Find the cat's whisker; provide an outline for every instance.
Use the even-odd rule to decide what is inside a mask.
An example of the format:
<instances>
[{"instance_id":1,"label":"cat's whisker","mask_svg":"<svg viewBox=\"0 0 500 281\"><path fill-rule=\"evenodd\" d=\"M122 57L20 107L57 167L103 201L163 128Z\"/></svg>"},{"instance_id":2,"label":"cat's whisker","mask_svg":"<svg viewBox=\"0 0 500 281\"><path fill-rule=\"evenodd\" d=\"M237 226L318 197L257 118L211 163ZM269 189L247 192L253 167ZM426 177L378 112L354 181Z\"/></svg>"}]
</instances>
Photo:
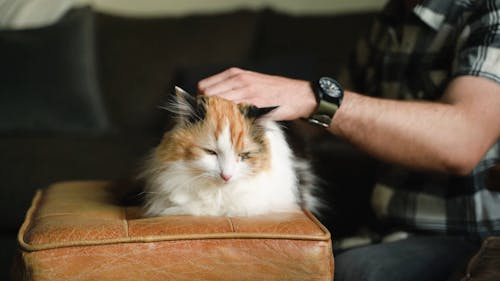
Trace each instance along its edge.
<instances>
[{"instance_id":1,"label":"cat's whisker","mask_svg":"<svg viewBox=\"0 0 500 281\"><path fill-rule=\"evenodd\" d=\"M159 106L156 108L163 110L170 111L168 107L166 106Z\"/></svg>"},{"instance_id":2,"label":"cat's whisker","mask_svg":"<svg viewBox=\"0 0 500 281\"><path fill-rule=\"evenodd\" d=\"M147 191L143 191L141 192L137 195L152 194L162 194L162 192L153 192Z\"/></svg>"}]
</instances>

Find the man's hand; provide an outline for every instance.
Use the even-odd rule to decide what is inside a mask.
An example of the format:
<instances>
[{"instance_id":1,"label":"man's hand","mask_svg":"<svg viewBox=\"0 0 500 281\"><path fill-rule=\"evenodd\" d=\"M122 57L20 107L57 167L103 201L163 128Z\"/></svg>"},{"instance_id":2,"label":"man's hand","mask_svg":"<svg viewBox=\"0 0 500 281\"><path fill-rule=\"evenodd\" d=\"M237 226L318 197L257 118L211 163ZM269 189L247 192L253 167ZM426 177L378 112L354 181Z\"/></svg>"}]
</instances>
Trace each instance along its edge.
<instances>
[{"instance_id":1,"label":"man's hand","mask_svg":"<svg viewBox=\"0 0 500 281\"><path fill-rule=\"evenodd\" d=\"M211 96L215 95L232 101L236 103L245 103L252 104L258 107L280 106L277 109L269 113L269 118L276 120L291 120L303 117L308 117L314 110L316 106L316 100L308 81L292 79L278 76L268 75L236 68L231 68L220 73L202 80L198 84L198 90L200 94Z\"/></svg>"}]
</instances>

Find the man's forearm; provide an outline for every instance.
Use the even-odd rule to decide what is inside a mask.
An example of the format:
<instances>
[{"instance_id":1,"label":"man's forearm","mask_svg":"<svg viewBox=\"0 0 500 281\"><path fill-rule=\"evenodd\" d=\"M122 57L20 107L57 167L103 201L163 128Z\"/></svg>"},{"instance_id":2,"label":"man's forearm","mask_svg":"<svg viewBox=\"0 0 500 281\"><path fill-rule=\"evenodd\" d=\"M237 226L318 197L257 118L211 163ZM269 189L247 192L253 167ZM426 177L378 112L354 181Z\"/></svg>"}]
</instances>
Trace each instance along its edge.
<instances>
[{"instance_id":1,"label":"man's forearm","mask_svg":"<svg viewBox=\"0 0 500 281\"><path fill-rule=\"evenodd\" d=\"M482 129L474 127L474 121L458 107L444 103L385 100L363 96L350 92L346 92L342 105L336 114L329 129L335 134L346 139L379 159L408 166L413 168L464 174L469 172L482 155L479 151L486 151L487 147L479 145L476 139L481 139Z\"/></svg>"}]
</instances>

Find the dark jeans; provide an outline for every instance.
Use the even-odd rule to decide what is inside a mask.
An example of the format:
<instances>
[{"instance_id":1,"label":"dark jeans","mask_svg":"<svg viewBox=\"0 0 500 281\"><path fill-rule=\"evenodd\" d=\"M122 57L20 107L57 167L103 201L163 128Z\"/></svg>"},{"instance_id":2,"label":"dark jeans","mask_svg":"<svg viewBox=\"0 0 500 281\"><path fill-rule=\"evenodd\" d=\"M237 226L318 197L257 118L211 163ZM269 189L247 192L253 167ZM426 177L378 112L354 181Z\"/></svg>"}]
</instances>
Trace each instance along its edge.
<instances>
[{"instance_id":1,"label":"dark jeans","mask_svg":"<svg viewBox=\"0 0 500 281\"><path fill-rule=\"evenodd\" d=\"M378 244L352 249L335 255L335 281L411 281L415 280L422 281L445 281L458 270L464 267L469 259L479 248L480 244L456 237L412 236L406 239L388 243Z\"/></svg>"}]
</instances>

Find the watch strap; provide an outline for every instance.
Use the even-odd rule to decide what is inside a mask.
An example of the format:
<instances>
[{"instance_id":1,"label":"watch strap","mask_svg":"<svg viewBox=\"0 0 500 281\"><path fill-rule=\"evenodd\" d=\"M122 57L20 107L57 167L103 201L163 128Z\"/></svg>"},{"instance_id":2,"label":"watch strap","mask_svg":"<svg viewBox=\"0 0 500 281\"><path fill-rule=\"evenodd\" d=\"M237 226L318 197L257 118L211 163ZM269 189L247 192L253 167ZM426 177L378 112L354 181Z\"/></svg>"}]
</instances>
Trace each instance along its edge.
<instances>
[{"instance_id":1,"label":"watch strap","mask_svg":"<svg viewBox=\"0 0 500 281\"><path fill-rule=\"evenodd\" d=\"M314 112L308 119L309 122L323 127L328 128L334 115L338 109L340 107L334 103L330 103L324 100L320 100L316 109Z\"/></svg>"}]
</instances>

